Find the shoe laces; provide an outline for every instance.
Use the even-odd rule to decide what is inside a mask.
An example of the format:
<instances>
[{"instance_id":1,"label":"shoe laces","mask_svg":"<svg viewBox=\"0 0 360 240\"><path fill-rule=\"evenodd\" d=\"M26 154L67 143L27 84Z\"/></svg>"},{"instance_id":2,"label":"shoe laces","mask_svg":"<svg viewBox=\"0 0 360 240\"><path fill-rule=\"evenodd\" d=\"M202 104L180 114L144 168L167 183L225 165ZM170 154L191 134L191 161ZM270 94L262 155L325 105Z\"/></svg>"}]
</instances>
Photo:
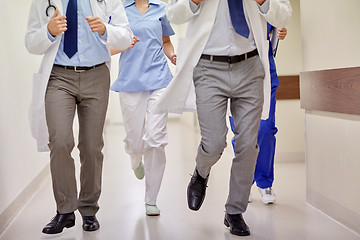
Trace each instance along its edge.
<instances>
[{"instance_id":1,"label":"shoe laces","mask_svg":"<svg viewBox=\"0 0 360 240\"><path fill-rule=\"evenodd\" d=\"M202 180L198 179L200 178L195 178L195 182L196 181L201 184L205 184L204 183L206 179ZM189 174L192 178L193 178L193 174ZM206 187L208 187L206 183L205 186ZM201 177L201 176L200 175L200 177Z\"/></svg>"},{"instance_id":2,"label":"shoe laces","mask_svg":"<svg viewBox=\"0 0 360 240\"><path fill-rule=\"evenodd\" d=\"M265 194L272 195L272 188L270 187L265 189Z\"/></svg>"}]
</instances>

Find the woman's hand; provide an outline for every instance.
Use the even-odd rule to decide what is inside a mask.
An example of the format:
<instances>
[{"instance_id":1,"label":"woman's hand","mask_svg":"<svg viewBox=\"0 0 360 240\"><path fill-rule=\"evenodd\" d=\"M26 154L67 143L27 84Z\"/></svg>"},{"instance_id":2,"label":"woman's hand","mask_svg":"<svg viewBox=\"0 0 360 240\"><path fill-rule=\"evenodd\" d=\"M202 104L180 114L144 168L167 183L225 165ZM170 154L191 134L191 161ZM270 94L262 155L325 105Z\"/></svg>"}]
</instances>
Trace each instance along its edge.
<instances>
[{"instance_id":1,"label":"woman's hand","mask_svg":"<svg viewBox=\"0 0 360 240\"><path fill-rule=\"evenodd\" d=\"M285 28L281 28L283 29L278 29L277 36L279 40L284 40L287 34L287 29Z\"/></svg>"},{"instance_id":2,"label":"woman's hand","mask_svg":"<svg viewBox=\"0 0 360 240\"><path fill-rule=\"evenodd\" d=\"M134 47L136 43L140 41L135 35L133 38L132 44L126 49L122 50L116 48L112 46L110 46L110 48L111 56L115 55L119 53L124 52Z\"/></svg>"},{"instance_id":3,"label":"woman's hand","mask_svg":"<svg viewBox=\"0 0 360 240\"><path fill-rule=\"evenodd\" d=\"M172 55L171 55L170 59L173 64L176 65L177 55L178 54L174 54Z\"/></svg>"},{"instance_id":4,"label":"woman's hand","mask_svg":"<svg viewBox=\"0 0 360 240\"><path fill-rule=\"evenodd\" d=\"M267 0L254 0L260 5L261 5Z\"/></svg>"},{"instance_id":5,"label":"woman's hand","mask_svg":"<svg viewBox=\"0 0 360 240\"><path fill-rule=\"evenodd\" d=\"M134 47L136 43L140 41L141 40L137 39L136 35L135 37L134 35L132 43L128 49L127 50Z\"/></svg>"},{"instance_id":6,"label":"woman's hand","mask_svg":"<svg viewBox=\"0 0 360 240\"><path fill-rule=\"evenodd\" d=\"M193 2L197 5L198 5L204 0L192 0L192 2Z\"/></svg>"}]
</instances>

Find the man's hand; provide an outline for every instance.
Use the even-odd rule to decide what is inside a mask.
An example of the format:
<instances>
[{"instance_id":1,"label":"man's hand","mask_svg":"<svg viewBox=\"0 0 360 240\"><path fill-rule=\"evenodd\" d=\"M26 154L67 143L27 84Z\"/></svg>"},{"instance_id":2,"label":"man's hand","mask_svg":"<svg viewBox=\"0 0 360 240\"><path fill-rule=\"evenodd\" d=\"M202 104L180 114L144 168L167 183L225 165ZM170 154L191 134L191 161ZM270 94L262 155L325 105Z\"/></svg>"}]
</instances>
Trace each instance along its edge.
<instances>
[{"instance_id":1,"label":"man's hand","mask_svg":"<svg viewBox=\"0 0 360 240\"><path fill-rule=\"evenodd\" d=\"M267 0L254 0L260 5L261 5Z\"/></svg>"},{"instance_id":2,"label":"man's hand","mask_svg":"<svg viewBox=\"0 0 360 240\"><path fill-rule=\"evenodd\" d=\"M93 32L97 32L101 35L105 34L106 28L105 24L101 21L99 17L87 17L84 19L86 19L92 31Z\"/></svg>"},{"instance_id":3,"label":"man's hand","mask_svg":"<svg viewBox=\"0 0 360 240\"><path fill-rule=\"evenodd\" d=\"M278 29L277 36L279 40L284 40L287 34L287 29L285 28L281 28L283 29Z\"/></svg>"},{"instance_id":4,"label":"man's hand","mask_svg":"<svg viewBox=\"0 0 360 240\"><path fill-rule=\"evenodd\" d=\"M204 0L190 0L193 2L198 5Z\"/></svg>"},{"instance_id":5,"label":"man's hand","mask_svg":"<svg viewBox=\"0 0 360 240\"><path fill-rule=\"evenodd\" d=\"M67 24L66 17L65 15L59 16L58 17L59 11L56 7L56 10L54 14L50 19L47 27L50 34L54 37L66 31L67 29Z\"/></svg>"}]
</instances>

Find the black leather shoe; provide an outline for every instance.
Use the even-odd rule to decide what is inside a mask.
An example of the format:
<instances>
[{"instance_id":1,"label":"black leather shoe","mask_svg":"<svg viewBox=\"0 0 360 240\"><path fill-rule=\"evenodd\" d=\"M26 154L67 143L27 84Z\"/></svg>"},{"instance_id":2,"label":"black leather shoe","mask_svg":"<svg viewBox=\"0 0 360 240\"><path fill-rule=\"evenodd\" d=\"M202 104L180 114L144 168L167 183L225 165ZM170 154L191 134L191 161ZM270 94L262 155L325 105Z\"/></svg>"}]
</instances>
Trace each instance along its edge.
<instances>
[{"instance_id":1,"label":"black leather shoe","mask_svg":"<svg viewBox=\"0 0 360 240\"><path fill-rule=\"evenodd\" d=\"M187 189L187 193L188 207L192 210L196 211L199 210L204 200L206 191L207 184L209 176L209 175L205 178L201 177L198 172L196 168Z\"/></svg>"},{"instance_id":2,"label":"black leather shoe","mask_svg":"<svg viewBox=\"0 0 360 240\"><path fill-rule=\"evenodd\" d=\"M54 234L61 233L65 227L68 228L70 228L74 226L75 224L75 216L74 212L69 213L65 214L59 214L59 212L57 212L57 215L52 219L50 223L49 223L43 228L42 232L48 234Z\"/></svg>"},{"instance_id":3,"label":"black leather shoe","mask_svg":"<svg viewBox=\"0 0 360 240\"><path fill-rule=\"evenodd\" d=\"M228 227L230 227L230 233L235 235L242 236L246 236L250 235L250 231L248 226L246 224L242 216L242 214L234 214L234 215L225 213L225 217L224 220L224 224Z\"/></svg>"},{"instance_id":4,"label":"black leather shoe","mask_svg":"<svg viewBox=\"0 0 360 240\"><path fill-rule=\"evenodd\" d=\"M95 231L99 229L100 227L100 225L98 221L95 216L83 216L83 226L82 226L84 231Z\"/></svg>"}]
</instances>

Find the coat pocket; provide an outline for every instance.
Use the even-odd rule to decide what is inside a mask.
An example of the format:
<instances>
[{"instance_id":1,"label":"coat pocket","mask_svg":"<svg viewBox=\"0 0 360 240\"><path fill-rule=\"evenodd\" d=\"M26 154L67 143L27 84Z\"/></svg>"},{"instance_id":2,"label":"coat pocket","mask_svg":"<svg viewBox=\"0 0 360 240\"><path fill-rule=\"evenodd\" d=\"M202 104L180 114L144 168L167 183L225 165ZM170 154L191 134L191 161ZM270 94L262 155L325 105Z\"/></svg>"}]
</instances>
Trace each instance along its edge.
<instances>
[{"instance_id":1,"label":"coat pocket","mask_svg":"<svg viewBox=\"0 0 360 240\"><path fill-rule=\"evenodd\" d=\"M39 130L36 118L37 119L39 115L40 103L40 98L41 78L42 74L35 73L33 76L32 91L32 98L29 111L29 117L31 129L32 137L37 138Z\"/></svg>"},{"instance_id":2,"label":"coat pocket","mask_svg":"<svg viewBox=\"0 0 360 240\"><path fill-rule=\"evenodd\" d=\"M32 100L30 105L29 114L29 118L32 136L37 140L37 147L39 152L49 151L47 144L48 144L48 132L46 123L45 106L45 102L44 100L45 96L46 86L44 86L45 82L44 81L44 75L37 73L33 75L33 79Z\"/></svg>"}]
</instances>

